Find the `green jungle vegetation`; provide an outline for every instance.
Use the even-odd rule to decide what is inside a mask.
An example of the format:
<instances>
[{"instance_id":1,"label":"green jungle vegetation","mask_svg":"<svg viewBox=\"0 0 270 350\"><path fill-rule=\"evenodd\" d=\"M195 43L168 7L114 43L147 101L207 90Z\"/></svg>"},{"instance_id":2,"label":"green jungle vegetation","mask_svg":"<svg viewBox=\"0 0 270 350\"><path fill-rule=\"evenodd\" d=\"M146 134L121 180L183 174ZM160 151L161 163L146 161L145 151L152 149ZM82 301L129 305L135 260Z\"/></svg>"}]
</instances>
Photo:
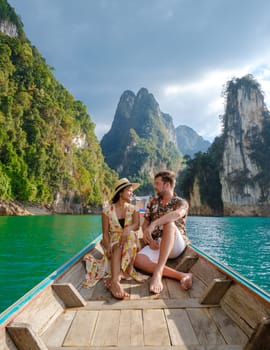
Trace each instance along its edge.
<instances>
[{"instance_id":1,"label":"green jungle vegetation","mask_svg":"<svg viewBox=\"0 0 270 350\"><path fill-rule=\"evenodd\" d=\"M73 196L75 201L80 202L84 205L100 205L105 197L110 196L110 191L117 177L115 172L111 170L105 162L100 146L94 131L95 126L82 102L76 101L70 93L55 78L52 69L38 51L25 37L21 21L5 0L0 0L0 20L7 20L17 26L19 35L16 39L0 33L0 199L13 199L24 202L30 201L50 206L59 192L62 197Z\"/></svg>"},{"instance_id":2,"label":"green jungle vegetation","mask_svg":"<svg viewBox=\"0 0 270 350\"><path fill-rule=\"evenodd\" d=\"M186 167L183 172L179 175L176 191L182 194L184 198L190 200L190 194L193 188L196 177L197 178L199 186L201 201L209 206L213 210L213 214L220 214L223 210L223 203L221 197L221 191L222 189L220 181L219 174L224 146L224 138L222 137L216 137L213 143L206 153L200 152L196 153L194 158L192 160L189 156L185 156L185 161Z\"/></svg>"}]
</instances>

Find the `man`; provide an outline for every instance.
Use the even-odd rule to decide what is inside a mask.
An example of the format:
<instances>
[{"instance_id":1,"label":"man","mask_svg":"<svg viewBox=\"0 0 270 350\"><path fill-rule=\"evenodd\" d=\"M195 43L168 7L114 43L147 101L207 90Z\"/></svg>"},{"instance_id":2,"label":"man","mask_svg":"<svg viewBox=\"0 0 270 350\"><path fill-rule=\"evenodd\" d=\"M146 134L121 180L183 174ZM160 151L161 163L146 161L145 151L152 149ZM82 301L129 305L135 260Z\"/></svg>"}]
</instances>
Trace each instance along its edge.
<instances>
[{"instance_id":1,"label":"man","mask_svg":"<svg viewBox=\"0 0 270 350\"><path fill-rule=\"evenodd\" d=\"M175 173L167 171L162 171L155 175L154 187L157 197L152 199L147 206L144 222L142 227L144 240L147 245L140 251L136 254L135 266L142 270L153 274L150 283L150 291L157 294L163 291L162 276L179 280L182 288L186 290L192 287L192 274L179 272L165 265L168 258L175 258L181 254L186 248L186 238L185 223L188 210L188 203L183 199L174 194L175 181Z\"/></svg>"}]
</instances>

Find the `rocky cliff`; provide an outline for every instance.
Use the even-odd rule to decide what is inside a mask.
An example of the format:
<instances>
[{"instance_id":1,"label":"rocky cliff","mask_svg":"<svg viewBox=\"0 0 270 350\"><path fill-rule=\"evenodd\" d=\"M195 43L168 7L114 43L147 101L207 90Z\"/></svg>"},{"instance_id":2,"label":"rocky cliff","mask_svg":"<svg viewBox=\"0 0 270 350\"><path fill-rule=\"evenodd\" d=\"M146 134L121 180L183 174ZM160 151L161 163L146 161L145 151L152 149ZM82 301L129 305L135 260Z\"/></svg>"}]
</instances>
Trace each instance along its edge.
<instances>
[{"instance_id":1,"label":"rocky cliff","mask_svg":"<svg viewBox=\"0 0 270 350\"><path fill-rule=\"evenodd\" d=\"M233 214L256 215L268 213L270 203L269 190L269 184L263 173L270 172L270 156L265 159L266 163L262 164L259 158L264 146L269 145L270 139L265 139L264 133L268 127L270 119L269 113L264 102L264 96L258 84L250 75L230 82L227 87L227 99L226 110L224 118L224 148L220 178L222 186L222 199L224 206L224 213L229 215Z\"/></svg>"},{"instance_id":2,"label":"rocky cliff","mask_svg":"<svg viewBox=\"0 0 270 350\"><path fill-rule=\"evenodd\" d=\"M203 139L203 137L199 135L191 128L187 126L183 125L179 125L176 129L176 135L178 148L181 154L191 156L189 157L194 157L195 153L200 152L206 152L209 147L210 147L211 143L208 141Z\"/></svg>"},{"instance_id":3,"label":"rocky cliff","mask_svg":"<svg viewBox=\"0 0 270 350\"><path fill-rule=\"evenodd\" d=\"M210 214L217 215L270 215L270 114L264 102L264 97L259 84L249 75L242 78L233 79L227 83L225 91L226 107L223 119L223 131L221 136L217 137L206 153L197 154L195 158L189 161L179 187L190 201L191 212L198 215L210 209Z\"/></svg>"},{"instance_id":4,"label":"rocky cliff","mask_svg":"<svg viewBox=\"0 0 270 350\"><path fill-rule=\"evenodd\" d=\"M177 148L175 128L171 116L162 112L161 111L157 102L152 94L146 89L142 87L136 95L131 91L125 91L120 98L110 131L105 135L101 141L101 145L106 162L122 176L138 181L142 182L141 192L147 191L151 190L150 184L155 172L160 169L169 168L177 172L181 167L181 158Z\"/></svg>"},{"instance_id":5,"label":"rocky cliff","mask_svg":"<svg viewBox=\"0 0 270 350\"><path fill-rule=\"evenodd\" d=\"M0 20L0 31L4 34L9 36L10 37L17 37L18 35L18 31L16 25L13 24L6 20Z\"/></svg>"}]
</instances>

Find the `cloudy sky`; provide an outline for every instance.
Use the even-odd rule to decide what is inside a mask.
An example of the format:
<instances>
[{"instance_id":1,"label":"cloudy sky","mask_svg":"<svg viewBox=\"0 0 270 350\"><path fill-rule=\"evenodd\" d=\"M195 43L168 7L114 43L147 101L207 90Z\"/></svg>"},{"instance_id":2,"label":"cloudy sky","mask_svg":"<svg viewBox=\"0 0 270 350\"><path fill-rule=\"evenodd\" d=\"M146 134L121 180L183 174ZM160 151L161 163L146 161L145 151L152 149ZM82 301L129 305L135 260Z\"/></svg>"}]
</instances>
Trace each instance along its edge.
<instances>
[{"instance_id":1,"label":"cloudy sky","mask_svg":"<svg viewBox=\"0 0 270 350\"><path fill-rule=\"evenodd\" d=\"M205 138L211 140L220 133L220 124L219 117L224 111L224 102L221 95L224 84L234 76L240 77L251 72L260 83L265 93L266 103L270 105L270 1L266 0L101 0L8 0L22 19L27 36L39 50L49 65L54 66L56 77L75 97L83 102L96 125L96 133L99 140L110 128L119 99L124 90L133 90L136 94L141 87L145 87L153 93L162 111L170 114L173 118L175 126L188 125Z\"/></svg>"}]
</instances>

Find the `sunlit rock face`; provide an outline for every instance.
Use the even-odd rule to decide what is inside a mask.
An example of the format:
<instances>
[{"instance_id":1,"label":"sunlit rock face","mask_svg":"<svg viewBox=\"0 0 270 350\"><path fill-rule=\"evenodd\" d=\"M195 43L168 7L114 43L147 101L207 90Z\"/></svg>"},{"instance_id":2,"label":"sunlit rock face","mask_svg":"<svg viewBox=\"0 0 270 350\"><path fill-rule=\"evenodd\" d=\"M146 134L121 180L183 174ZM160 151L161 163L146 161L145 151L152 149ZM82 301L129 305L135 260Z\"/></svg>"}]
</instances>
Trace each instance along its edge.
<instances>
[{"instance_id":1,"label":"sunlit rock face","mask_svg":"<svg viewBox=\"0 0 270 350\"><path fill-rule=\"evenodd\" d=\"M10 37L18 37L18 33L16 25L6 20L0 20L0 32L1 32L6 35Z\"/></svg>"},{"instance_id":2,"label":"sunlit rock face","mask_svg":"<svg viewBox=\"0 0 270 350\"><path fill-rule=\"evenodd\" d=\"M258 162L256 158L258 151L255 146L266 141L262 139L262 132L267 118L269 121L269 114L264 102L264 97L257 83L248 76L230 83L227 93L227 101L226 112L224 118L224 148L222 164L222 169L220 173L220 178L222 186L222 199L224 206L224 213L230 215L258 215L263 214L268 210L270 202L269 195L269 189L264 186L262 181L258 181L265 170ZM264 163L263 167L268 165Z\"/></svg>"}]
</instances>

